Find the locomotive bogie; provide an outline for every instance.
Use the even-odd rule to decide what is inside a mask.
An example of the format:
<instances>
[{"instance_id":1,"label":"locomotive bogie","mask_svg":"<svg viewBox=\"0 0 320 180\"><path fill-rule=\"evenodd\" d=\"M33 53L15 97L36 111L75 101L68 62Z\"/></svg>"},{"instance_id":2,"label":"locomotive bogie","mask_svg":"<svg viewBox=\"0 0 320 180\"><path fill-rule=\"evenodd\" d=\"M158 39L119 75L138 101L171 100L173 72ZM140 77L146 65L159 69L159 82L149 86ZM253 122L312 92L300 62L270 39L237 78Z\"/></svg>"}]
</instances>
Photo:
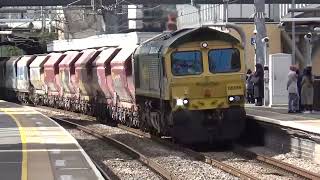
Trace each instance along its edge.
<instances>
[{"instance_id":1,"label":"locomotive bogie","mask_svg":"<svg viewBox=\"0 0 320 180\"><path fill-rule=\"evenodd\" d=\"M243 130L245 125L244 121L246 117L244 107L232 107L230 108L213 109L205 110L178 110L173 113L173 119L174 119L170 134L174 137L173 138L184 144L203 143L211 143L216 142L231 141L239 137Z\"/></svg>"}]
</instances>

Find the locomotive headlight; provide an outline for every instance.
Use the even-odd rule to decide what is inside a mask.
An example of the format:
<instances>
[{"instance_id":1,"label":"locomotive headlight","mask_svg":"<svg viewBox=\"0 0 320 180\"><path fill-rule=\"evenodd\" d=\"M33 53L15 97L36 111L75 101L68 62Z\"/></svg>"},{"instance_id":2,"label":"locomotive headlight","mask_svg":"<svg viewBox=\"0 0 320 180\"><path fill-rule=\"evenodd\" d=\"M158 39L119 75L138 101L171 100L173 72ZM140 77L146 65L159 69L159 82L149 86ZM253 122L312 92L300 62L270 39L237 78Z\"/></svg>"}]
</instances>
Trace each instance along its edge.
<instances>
[{"instance_id":1,"label":"locomotive headlight","mask_svg":"<svg viewBox=\"0 0 320 180\"><path fill-rule=\"evenodd\" d=\"M229 103L233 103L240 102L242 98L240 97L242 96L230 96L228 97Z\"/></svg>"},{"instance_id":2,"label":"locomotive headlight","mask_svg":"<svg viewBox=\"0 0 320 180\"><path fill-rule=\"evenodd\" d=\"M208 47L208 43L206 42L202 42L201 45L202 48L207 48Z\"/></svg>"},{"instance_id":3,"label":"locomotive headlight","mask_svg":"<svg viewBox=\"0 0 320 180\"><path fill-rule=\"evenodd\" d=\"M187 106L189 104L189 100L185 98L185 99L178 98L180 99L176 99L176 106Z\"/></svg>"},{"instance_id":4,"label":"locomotive headlight","mask_svg":"<svg viewBox=\"0 0 320 180\"><path fill-rule=\"evenodd\" d=\"M184 104L184 103L183 99L177 99L176 101L176 105L179 106L183 106Z\"/></svg>"}]
</instances>

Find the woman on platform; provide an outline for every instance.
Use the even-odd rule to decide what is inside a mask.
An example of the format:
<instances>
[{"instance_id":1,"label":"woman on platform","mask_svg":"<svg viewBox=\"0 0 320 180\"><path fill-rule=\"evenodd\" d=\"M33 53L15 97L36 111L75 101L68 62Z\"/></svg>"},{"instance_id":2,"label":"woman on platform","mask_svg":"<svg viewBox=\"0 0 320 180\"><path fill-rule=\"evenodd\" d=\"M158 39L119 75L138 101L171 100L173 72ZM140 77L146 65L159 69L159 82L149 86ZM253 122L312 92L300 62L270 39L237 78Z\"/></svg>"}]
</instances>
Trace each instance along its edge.
<instances>
[{"instance_id":1,"label":"woman on platform","mask_svg":"<svg viewBox=\"0 0 320 180\"><path fill-rule=\"evenodd\" d=\"M255 106L261 106L263 105L262 101L264 97L264 73L263 66L260 64L256 64L256 71L253 76L251 80L254 84L254 97L256 100Z\"/></svg>"},{"instance_id":2,"label":"woman on platform","mask_svg":"<svg viewBox=\"0 0 320 180\"><path fill-rule=\"evenodd\" d=\"M302 79L301 86L302 86L301 93L301 102L304 108L306 114L307 113L311 113L313 109L313 101L314 91L313 84L312 69L311 67L307 67L305 70L305 73Z\"/></svg>"},{"instance_id":3,"label":"woman on platform","mask_svg":"<svg viewBox=\"0 0 320 180\"><path fill-rule=\"evenodd\" d=\"M253 84L251 80L253 75L251 70L249 69L247 72L246 82L247 98L247 103L252 104L254 103L253 88L254 85Z\"/></svg>"}]
</instances>

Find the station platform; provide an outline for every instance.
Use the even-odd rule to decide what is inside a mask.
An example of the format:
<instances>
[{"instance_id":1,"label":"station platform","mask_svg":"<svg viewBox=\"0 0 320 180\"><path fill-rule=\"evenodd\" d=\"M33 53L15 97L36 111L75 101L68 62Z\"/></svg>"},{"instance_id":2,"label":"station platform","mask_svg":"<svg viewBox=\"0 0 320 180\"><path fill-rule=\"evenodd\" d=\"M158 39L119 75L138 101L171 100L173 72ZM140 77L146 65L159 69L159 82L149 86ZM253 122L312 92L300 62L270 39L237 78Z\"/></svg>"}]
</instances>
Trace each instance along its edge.
<instances>
[{"instance_id":1,"label":"station platform","mask_svg":"<svg viewBox=\"0 0 320 180\"><path fill-rule=\"evenodd\" d=\"M255 106L251 104L248 104L245 106L247 114L247 117L254 120L263 122L277 125L289 128L295 129L314 134L319 135L320 135L320 112L306 113L288 113L288 109L286 106L272 107L273 108L262 106Z\"/></svg>"},{"instance_id":2,"label":"station platform","mask_svg":"<svg viewBox=\"0 0 320 180\"><path fill-rule=\"evenodd\" d=\"M0 169L1 179L6 180L75 180L87 180L104 179L96 168L94 164L75 139L64 129L58 124L44 115L30 108L21 106L16 104L0 100Z\"/></svg>"}]
</instances>

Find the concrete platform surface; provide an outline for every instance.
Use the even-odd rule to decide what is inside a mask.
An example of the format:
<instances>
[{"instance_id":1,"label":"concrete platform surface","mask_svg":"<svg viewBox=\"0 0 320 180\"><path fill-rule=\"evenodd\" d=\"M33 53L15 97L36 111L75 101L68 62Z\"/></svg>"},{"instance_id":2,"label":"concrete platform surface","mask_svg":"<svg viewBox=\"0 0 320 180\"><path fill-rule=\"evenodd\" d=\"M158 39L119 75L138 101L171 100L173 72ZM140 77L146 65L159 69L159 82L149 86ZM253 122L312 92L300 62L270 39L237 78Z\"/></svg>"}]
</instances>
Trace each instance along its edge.
<instances>
[{"instance_id":1,"label":"concrete platform surface","mask_svg":"<svg viewBox=\"0 0 320 180\"><path fill-rule=\"evenodd\" d=\"M89 180L104 179L96 168L88 156L73 137L64 129L58 124L49 118L30 108L21 106L16 104L0 100L0 169L1 179L8 180Z\"/></svg>"},{"instance_id":2,"label":"concrete platform surface","mask_svg":"<svg viewBox=\"0 0 320 180\"><path fill-rule=\"evenodd\" d=\"M273 107L255 106L250 104L246 106L247 117L255 120L264 122L278 125L303 131L315 134L320 135L320 112L306 113L296 113L292 114L287 112L288 111L286 107Z\"/></svg>"}]
</instances>

